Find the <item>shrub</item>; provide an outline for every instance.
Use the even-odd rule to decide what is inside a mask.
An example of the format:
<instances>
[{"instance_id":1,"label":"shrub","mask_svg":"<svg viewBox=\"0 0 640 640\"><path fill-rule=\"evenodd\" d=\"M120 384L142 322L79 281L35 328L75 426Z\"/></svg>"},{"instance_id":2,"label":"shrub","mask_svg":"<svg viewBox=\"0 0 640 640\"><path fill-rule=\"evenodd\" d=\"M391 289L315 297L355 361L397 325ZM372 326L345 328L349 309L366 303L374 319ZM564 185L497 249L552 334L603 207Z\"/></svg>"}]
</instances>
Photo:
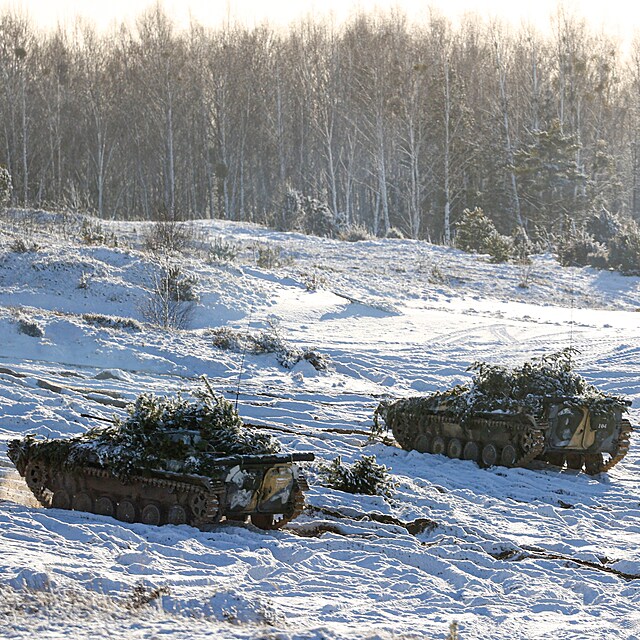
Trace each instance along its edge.
<instances>
[{"instance_id":1,"label":"shrub","mask_svg":"<svg viewBox=\"0 0 640 640\"><path fill-rule=\"evenodd\" d=\"M484 251L490 255L490 262L495 263L503 263L508 261L512 255L513 251L513 242L510 237L499 234L497 232L488 238L486 246Z\"/></svg>"},{"instance_id":2,"label":"shrub","mask_svg":"<svg viewBox=\"0 0 640 640\"><path fill-rule=\"evenodd\" d=\"M11 175L8 169L4 165L0 165L0 210L4 209L10 201L13 188Z\"/></svg>"},{"instance_id":3,"label":"shrub","mask_svg":"<svg viewBox=\"0 0 640 640\"><path fill-rule=\"evenodd\" d=\"M146 249L155 253L163 255L170 253L180 253L188 249L193 241L194 236L193 229L185 224L171 219L165 219L153 223L147 231L144 237L144 245Z\"/></svg>"},{"instance_id":4,"label":"shrub","mask_svg":"<svg viewBox=\"0 0 640 640\"><path fill-rule=\"evenodd\" d=\"M300 349L288 344L280 335L278 328L275 324L271 324L269 329L258 333L240 332L228 327L220 327L211 330L214 346L221 349L239 352L245 351L254 355L274 354L279 364L286 368L291 368L302 360L307 360L317 371L324 371L329 369L331 362L328 357L314 350L306 348Z\"/></svg>"},{"instance_id":5,"label":"shrub","mask_svg":"<svg viewBox=\"0 0 640 640\"><path fill-rule=\"evenodd\" d=\"M626 275L640 275L640 229L636 223L630 222L624 230L610 240L608 247L609 251L608 262L611 267L618 270Z\"/></svg>"},{"instance_id":6,"label":"shrub","mask_svg":"<svg viewBox=\"0 0 640 640\"><path fill-rule=\"evenodd\" d=\"M294 189L288 189L284 196L279 217L276 225L279 230L286 231L296 231L326 237L335 237L338 232L338 224L336 215L332 212L328 204L310 196L306 196Z\"/></svg>"},{"instance_id":7,"label":"shrub","mask_svg":"<svg viewBox=\"0 0 640 640\"><path fill-rule=\"evenodd\" d=\"M292 263L294 259L290 256L287 256L283 251L281 247L268 244L269 243L256 243L253 248L256 264L258 267L266 269L275 269Z\"/></svg>"},{"instance_id":8,"label":"shrub","mask_svg":"<svg viewBox=\"0 0 640 640\"><path fill-rule=\"evenodd\" d=\"M303 197L302 201L303 221L303 229L305 233L325 237L335 237L338 233L336 217L327 204L317 199L310 197Z\"/></svg>"},{"instance_id":9,"label":"shrub","mask_svg":"<svg viewBox=\"0 0 640 640\"><path fill-rule=\"evenodd\" d=\"M487 248L490 241L493 236L497 235L497 231L492 221L486 216L481 208L475 207L473 210L465 209L460 220L455 223L456 234L455 235L455 246L463 251L475 253L488 253Z\"/></svg>"},{"instance_id":10,"label":"shrub","mask_svg":"<svg viewBox=\"0 0 640 640\"><path fill-rule=\"evenodd\" d=\"M151 588L142 581L140 581L134 585L128 600L125 604L126 608L134 610L138 610L165 595L170 595L171 592L170 587L166 586Z\"/></svg>"},{"instance_id":11,"label":"shrub","mask_svg":"<svg viewBox=\"0 0 640 640\"><path fill-rule=\"evenodd\" d=\"M19 253L35 252L39 250L39 247L37 243L33 242L29 244L22 238L15 238L11 243L10 248L12 252Z\"/></svg>"},{"instance_id":12,"label":"shrub","mask_svg":"<svg viewBox=\"0 0 640 640\"><path fill-rule=\"evenodd\" d=\"M587 233L593 237L595 241L606 245L610 240L620 233L622 226L620 220L606 209L602 208L599 214L591 214L587 220L585 229Z\"/></svg>"},{"instance_id":13,"label":"shrub","mask_svg":"<svg viewBox=\"0 0 640 640\"><path fill-rule=\"evenodd\" d=\"M143 331L143 327L136 319L111 316L94 313L86 313L81 316L86 323L97 327L103 328L123 330L131 330L137 332Z\"/></svg>"},{"instance_id":14,"label":"shrub","mask_svg":"<svg viewBox=\"0 0 640 640\"><path fill-rule=\"evenodd\" d=\"M593 237L583 230L577 230L569 233L560 240L557 245L557 253L558 261L564 266L590 266L598 268L605 268L607 265L607 257L606 248L601 244L595 241Z\"/></svg>"},{"instance_id":15,"label":"shrub","mask_svg":"<svg viewBox=\"0 0 640 640\"><path fill-rule=\"evenodd\" d=\"M369 232L365 226L356 224L354 225L349 225L340 232L339 239L348 242L369 241L374 239L374 236Z\"/></svg>"},{"instance_id":16,"label":"shrub","mask_svg":"<svg viewBox=\"0 0 640 640\"><path fill-rule=\"evenodd\" d=\"M154 276L153 284L148 298L141 307L141 312L144 318L150 322L166 329L183 329L187 327L192 318L198 297L194 288L198 281L196 276L192 274L184 274L179 264L165 264Z\"/></svg>"},{"instance_id":17,"label":"shrub","mask_svg":"<svg viewBox=\"0 0 640 640\"><path fill-rule=\"evenodd\" d=\"M99 222L94 222L84 219L82 222L82 226L80 232L80 238L83 244L90 245L106 245L116 247L118 246L117 238L113 232L106 232Z\"/></svg>"},{"instance_id":18,"label":"shrub","mask_svg":"<svg viewBox=\"0 0 640 640\"><path fill-rule=\"evenodd\" d=\"M40 338L45 337L45 332L41 325L35 321L30 320L23 318L18 318L18 332L31 337Z\"/></svg>"},{"instance_id":19,"label":"shrub","mask_svg":"<svg viewBox=\"0 0 640 640\"><path fill-rule=\"evenodd\" d=\"M241 248L237 243L229 242L220 237L216 237L211 244L208 250L207 257L207 261L211 264L221 264L233 262L240 252Z\"/></svg>"},{"instance_id":20,"label":"shrub","mask_svg":"<svg viewBox=\"0 0 640 640\"><path fill-rule=\"evenodd\" d=\"M307 291L312 292L326 287L328 283L325 277L321 275L314 271L314 272L310 274L306 273L302 274L304 284Z\"/></svg>"},{"instance_id":21,"label":"shrub","mask_svg":"<svg viewBox=\"0 0 640 640\"><path fill-rule=\"evenodd\" d=\"M401 230L395 227L390 227L384 236L388 239L404 239L405 237Z\"/></svg>"},{"instance_id":22,"label":"shrub","mask_svg":"<svg viewBox=\"0 0 640 640\"><path fill-rule=\"evenodd\" d=\"M326 486L338 490L354 494L375 495L390 497L395 486L387 469L384 465L377 464L376 457L372 456L364 456L359 460L350 465L342 462L341 456L336 457L331 463L320 466L320 473Z\"/></svg>"}]
</instances>

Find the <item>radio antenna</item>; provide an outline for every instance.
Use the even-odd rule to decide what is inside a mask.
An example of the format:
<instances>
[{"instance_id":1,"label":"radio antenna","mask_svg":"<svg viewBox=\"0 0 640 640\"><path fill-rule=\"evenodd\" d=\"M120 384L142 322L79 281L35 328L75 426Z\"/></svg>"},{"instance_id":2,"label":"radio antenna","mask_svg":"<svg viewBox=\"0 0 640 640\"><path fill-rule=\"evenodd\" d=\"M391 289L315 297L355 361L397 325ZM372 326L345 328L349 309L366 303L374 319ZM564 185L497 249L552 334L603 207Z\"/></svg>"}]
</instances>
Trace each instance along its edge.
<instances>
[{"instance_id":1,"label":"radio antenna","mask_svg":"<svg viewBox=\"0 0 640 640\"><path fill-rule=\"evenodd\" d=\"M244 365L246 353L248 345L248 337L244 342L243 348L241 354L241 359L236 392L235 403L235 407L236 413L238 409L238 405L240 389L241 382L244 370ZM247 324L247 334L252 320L253 310L253 305L252 305L249 312Z\"/></svg>"}]
</instances>

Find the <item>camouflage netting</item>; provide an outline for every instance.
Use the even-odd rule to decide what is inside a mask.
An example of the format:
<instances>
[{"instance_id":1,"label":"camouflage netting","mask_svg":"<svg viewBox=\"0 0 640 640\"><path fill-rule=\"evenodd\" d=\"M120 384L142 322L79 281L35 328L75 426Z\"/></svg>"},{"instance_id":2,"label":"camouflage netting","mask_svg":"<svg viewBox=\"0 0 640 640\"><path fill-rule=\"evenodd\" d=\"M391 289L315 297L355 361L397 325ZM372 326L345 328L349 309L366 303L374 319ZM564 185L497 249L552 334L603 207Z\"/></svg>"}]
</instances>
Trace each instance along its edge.
<instances>
[{"instance_id":1,"label":"camouflage netting","mask_svg":"<svg viewBox=\"0 0 640 640\"><path fill-rule=\"evenodd\" d=\"M470 384L457 386L444 392L436 392L428 396L409 398L393 403L381 403L376 410L374 420L377 425L380 415L388 425L392 423L394 411L430 411L445 410L458 422L463 424L479 413L521 413L537 416L543 416L545 402L552 398L564 398L573 400L576 405L585 406L595 415L606 415L613 409L627 411L627 403L624 398L602 392L572 370L572 357L576 350L568 348L560 352L539 358L512 368L477 361L467 370L475 372Z\"/></svg>"},{"instance_id":2,"label":"camouflage netting","mask_svg":"<svg viewBox=\"0 0 640 640\"><path fill-rule=\"evenodd\" d=\"M70 469L89 464L97 464L110 468L117 477L125 478L133 473L152 469L209 475L215 468L217 459L224 455L245 454L251 455L277 453L280 447L278 442L270 436L245 428L232 403L217 395L206 385L206 389L195 391L191 401L178 394L176 398L158 397L151 394L141 394L129 408L129 415L126 420L116 420L113 425L91 429L83 435L68 439L41 440L31 436L10 442L9 455L14 460L21 456L28 460L41 459L55 467Z\"/></svg>"}]
</instances>

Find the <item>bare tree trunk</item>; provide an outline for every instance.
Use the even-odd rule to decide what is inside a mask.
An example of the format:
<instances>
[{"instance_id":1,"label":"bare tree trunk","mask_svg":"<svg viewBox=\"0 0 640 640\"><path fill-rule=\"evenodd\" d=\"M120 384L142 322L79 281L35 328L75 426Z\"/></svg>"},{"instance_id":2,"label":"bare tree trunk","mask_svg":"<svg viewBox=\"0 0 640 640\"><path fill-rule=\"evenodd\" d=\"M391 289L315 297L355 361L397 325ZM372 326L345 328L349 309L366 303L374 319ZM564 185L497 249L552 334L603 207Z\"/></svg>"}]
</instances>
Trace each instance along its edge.
<instances>
[{"instance_id":1,"label":"bare tree trunk","mask_svg":"<svg viewBox=\"0 0 640 640\"><path fill-rule=\"evenodd\" d=\"M508 95L506 85L506 72L503 63L502 57L498 40L496 35L494 42L500 92L502 118L505 140L505 145L506 159L508 164L510 181L516 222L519 227L524 230L518 189L517 178L515 171L515 160L514 149L512 144L509 119L509 114Z\"/></svg>"}]
</instances>

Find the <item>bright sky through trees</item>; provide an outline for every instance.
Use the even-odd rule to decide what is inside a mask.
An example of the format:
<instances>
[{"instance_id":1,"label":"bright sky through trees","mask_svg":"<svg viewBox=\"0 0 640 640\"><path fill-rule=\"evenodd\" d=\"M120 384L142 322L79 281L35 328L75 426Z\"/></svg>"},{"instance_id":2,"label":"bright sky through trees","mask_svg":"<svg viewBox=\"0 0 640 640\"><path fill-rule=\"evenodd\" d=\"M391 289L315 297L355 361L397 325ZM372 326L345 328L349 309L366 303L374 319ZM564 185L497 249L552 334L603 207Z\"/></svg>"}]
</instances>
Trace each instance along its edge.
<instances>
[{"instance_id":1,"label":"bright sky through trees","mask_svg":"<svg viewBox=\"0 0 640 640\"><path fill-rule=\"evenodd\" d=\"M182 25L187 24L191 16L201 23L215 26L228 19L252 26L266 20L273 24L285 25L291 21L310 16L319 18L333 16L337 23L360 11L399 8L414 20L426 15L430 6L454 18L468 12L474 12L487 17L499 17L515 25L528 22L543 30L547 29L558 7L557 0L537 0L533 2L520 2L512 0L164 0L163 5L167 13ZM106 2L91 0L0 0L0 9L12 8L26 13L41 26L54 26L59 22L70 24L78 15L88 18L104 29L115 21L132 20L155 0L110 0ZM628 41L634 30L640 29L640 3L623 0L570 0L562 3L563 7L572 14L585 17L597 31L601 28Z\"/></svg>"}]
</instances>

